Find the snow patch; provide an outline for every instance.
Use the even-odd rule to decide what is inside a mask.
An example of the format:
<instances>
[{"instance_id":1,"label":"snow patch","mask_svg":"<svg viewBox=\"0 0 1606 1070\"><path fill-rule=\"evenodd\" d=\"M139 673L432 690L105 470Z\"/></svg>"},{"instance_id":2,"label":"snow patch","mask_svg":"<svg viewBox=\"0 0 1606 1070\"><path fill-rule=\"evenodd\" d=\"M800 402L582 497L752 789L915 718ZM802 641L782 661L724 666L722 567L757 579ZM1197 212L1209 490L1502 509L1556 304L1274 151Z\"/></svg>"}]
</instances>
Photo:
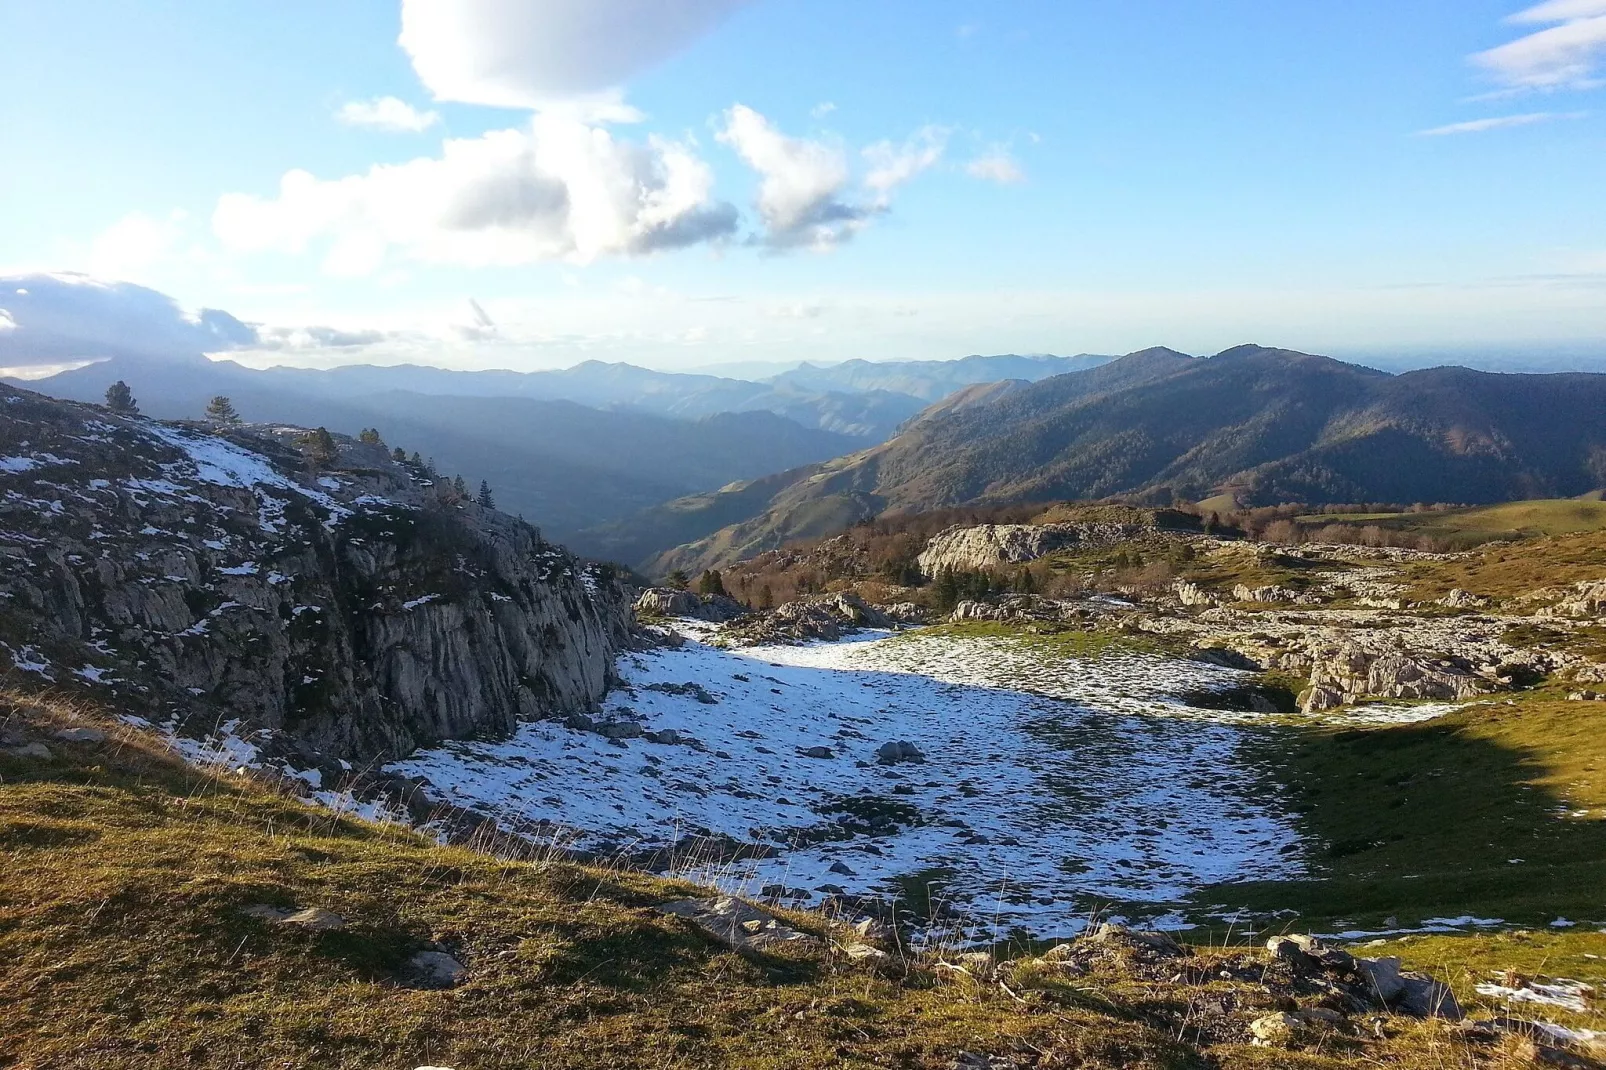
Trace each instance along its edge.
<instances>
[{"instance_id":1,"label":"snow patch","mask_svg":"<svg viewBox=\"0 0 1606 1070\"><path fill-rule=\"evenodd\" d=\"M620 658L626 687L609 695L599 721L634 722L666 742L616 741L549 722L521 725L508 742L452 742L387 767L397 775L426 777L446 801L495 816L510 828L561 827L587 848L670 847L690 833L716 833L775 852L770 857L722 866L676 859L675 870L737 890L778 883L814 899L831 889L886 898L927 882L965 916L988 919L999 934L1018 925L1045 936L1078 932L1093 908L1114 901L1140 905L1149 918L1171 915L1176 902L1202 885L1233 880L1284 879L1301 874L1300 841L1290 822L1271 810L1237 753L1243 730L1174 701L1180 691L1232 684L1243 674L1200 663L1124 654L1089 661L1051 658L1013 641L918 635L891 639L875 634L849 642L727 651L697 643ZM925 762L881 765L877 749L899 739L915 743ZM870 830L844 832L843 810L884 817Z\"/></svg>"}]
</instances>

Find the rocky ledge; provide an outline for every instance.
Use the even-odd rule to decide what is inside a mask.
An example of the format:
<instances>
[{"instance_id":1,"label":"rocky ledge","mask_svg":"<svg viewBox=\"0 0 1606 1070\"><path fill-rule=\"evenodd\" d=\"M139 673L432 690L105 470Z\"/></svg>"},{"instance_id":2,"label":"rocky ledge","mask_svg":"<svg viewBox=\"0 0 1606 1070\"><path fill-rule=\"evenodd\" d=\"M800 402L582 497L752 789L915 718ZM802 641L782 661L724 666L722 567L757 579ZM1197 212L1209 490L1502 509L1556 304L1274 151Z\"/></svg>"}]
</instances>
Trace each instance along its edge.
<instances>
[{"instance_id":1,"label":"rocky ledge","mask_svg":"<svg viewBox=\"0 0 1606 1070\"><path fill-rule=\"evenodd\" d=\"M629 641L633 620L619 583L542 539L536 528L439 487L426 469L395 461L383 446L337 438L314 452L298 448L299 428L218 428L161 423L0 386L0 646L17 670L43 682L89 687L158 723L225 733L320 760L355 762L404 755L420 745L475 734L507 734L517 722L594 707L610 684L614 653Z\"/></svg>"}]
</instances>

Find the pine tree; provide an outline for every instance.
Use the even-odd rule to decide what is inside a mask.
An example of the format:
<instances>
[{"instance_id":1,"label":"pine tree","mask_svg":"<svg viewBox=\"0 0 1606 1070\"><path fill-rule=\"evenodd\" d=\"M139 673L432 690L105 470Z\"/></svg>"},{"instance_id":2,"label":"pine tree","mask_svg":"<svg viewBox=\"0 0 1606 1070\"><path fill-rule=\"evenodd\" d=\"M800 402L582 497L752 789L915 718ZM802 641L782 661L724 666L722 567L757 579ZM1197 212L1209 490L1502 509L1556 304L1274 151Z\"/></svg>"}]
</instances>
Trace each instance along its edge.
<instances>
[{"instance_id":1,"label":"pine tree","mask_svg":"<svg viewBox=\"0 0 1606 1070\"><path fill-rule=\"evenodd\" d=\"M139 411L136 400L126 382L118 380L107 389L105 396L106 407L113 412L128 415L136 415Z\"/></svg>"},{"instance_id":2,"label":"pine tree","mask_svg":"<svg viewBox=\"0 0 1606 1070\"><path fill-rule=\"evenodd\" d=\"M241 418L229 397L220 395L212 397L207 406L205 412L206 419L214 425L225 426L233 426L241 423Z\"/></svg>"},{"instance_id":3,"label":"pine tree","mask_svg":"<svg viewBox=\"0 0 1606 1070\"><path fill-rule=\"evenodd\" d=\"M948 569L940 569L934 582L933 601L939 610L950 611L956 606L959 599L959 590L956 578L952 570Z\"/></svg>"},{"instance_id":4,"label":"pine tree","mask_svg":"<svg viewBox=\"0 0 1606 1070\"><path fill-rule=\"evenodd\" d=\"M299 443L304 454L313 467L321 467L331 463L338 457L338 448L330 432L324 427L320 427L302 437Z\"/></svg>"},{"instance_id":5,"label":"pine tree","mask_svg":"<svg viewBox=\"0 0 1606 1070\"><path fill-rule=\"evenodd\" d=\"M468 493L466 482L460 473L453 478L451 486L453 491L460 499L466 498Z\"/></svg>"},{"instance_id":6,"label":"pine tree","mask_svg":"<svg viewBox=\"0 0 1606 1070\"><path fill-rule=\"evenodd\" d=\"M683 570L675 569L668 576L666 581L669 586L680 590L686 590L689 584L689 578Z\"/></svg>"},{"instance_id":7,"label":"pine tree","mask_svg":"<svg viewBox=\"0 0 1606 1070\"><path fill-rule=\"evenodd\" d=\"M477 497L477 502L480 507L489 510L495 509L495 503L492 491L487 481L482 480Z\"/></svg>"},{"instance_id":8,"label":"pine tree","mask_svg":"<svg viewBox=\"0 0 1606 1070\"><path fill-rule=\"evenodd\" d=\"M770 584L766 583L760 587L758 603L760 609L771 609L774 605L774 596Z\"/></svg>"},{"instance_id":9,"label":"pine tree","mask_svg":"<svg viewBox=\"0 0 1606 1070\"><path fill-rule=\"evenodd\" d=\"M698 594L705 596L727 596L722 577L719 571L710 569L705 571L698 580Z\"/></svg>"},{"instance_id":10,"label":"pine tree","mask_svg":"<svg viewBox=\"0 0 1606 1070\"><path fill-rule=\"evenodd\" d=\"M365 444L372 445L382 445L382 438L377 428L366 428L361 431L359 435L359 441Z\"/></svg>"},{"instance_id":11,"label":"pine tree","mask_svg":"<svg viewBox=\"0 0 1606 1070\"><path fill-rule=\"evenodd\" d=\"M391 456L393 461L400 463L406 463L407 456L404 450L398 446L393 449Z\"/></svg>"}]
</instances>

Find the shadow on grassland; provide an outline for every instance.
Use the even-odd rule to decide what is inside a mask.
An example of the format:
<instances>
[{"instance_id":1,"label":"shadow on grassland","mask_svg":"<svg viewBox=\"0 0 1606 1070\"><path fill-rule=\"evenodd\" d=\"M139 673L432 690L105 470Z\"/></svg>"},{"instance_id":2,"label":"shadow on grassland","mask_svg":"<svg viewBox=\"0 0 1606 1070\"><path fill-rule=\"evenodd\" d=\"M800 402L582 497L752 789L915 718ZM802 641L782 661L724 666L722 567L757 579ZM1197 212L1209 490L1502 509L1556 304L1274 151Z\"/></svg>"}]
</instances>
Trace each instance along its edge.
<instances>
[{"instance_id":1,"label":"shadow on grassland","mask_svg":"<svg viewBox=\"0 0 1606 1070\"><path fill-rule=\"evenodd\" d=\"M1340 919L1355 928L1382 928L1384 918L1397 918L1399 926L1415 926L1426 918L1472 916L1540 926L1559 918L1606 922L1606 706L1535 696L1475 705L1431 722L1361 729L1278 729L1257 733L1251 747L1294 807L1294 818L1311 843L1308 879L1220 884L1204 889L1193 898L1194 908L1243 907L1257 914L1294 910L1293 928L1317 928Z\"/></svg>"}]
</instances>

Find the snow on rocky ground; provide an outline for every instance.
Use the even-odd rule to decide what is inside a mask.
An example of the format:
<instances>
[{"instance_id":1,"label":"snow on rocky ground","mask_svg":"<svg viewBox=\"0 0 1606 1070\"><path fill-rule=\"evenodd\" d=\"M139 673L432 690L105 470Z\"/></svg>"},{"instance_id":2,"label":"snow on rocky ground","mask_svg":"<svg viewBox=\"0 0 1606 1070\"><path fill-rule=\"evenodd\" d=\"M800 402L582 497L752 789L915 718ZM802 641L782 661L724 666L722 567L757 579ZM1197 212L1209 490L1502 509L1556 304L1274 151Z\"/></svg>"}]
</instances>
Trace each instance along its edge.
<instances>
[{"instance_id":1,"label":"snow on rocky ground","mask_svg":"<svg viewBox=\"0 0 1606 1070\"><path fill-rule=\"evenodd\" d=\"M704 830L778 849L772 857L707 868L685 859L676 869L744 891L781 884L815 901L830 892L887 897L927 884L965 916L1001 931L1017 924L1044 936L1074 932L1101 905L1121 902L1126 913L1162 917L1189 891L1216 881L1288 878L1300 874L1300 840L1238 756L1243 729L1210 712L1185 708L1173 695L1241 683L1242 673L1201 663L1124 653L1087 660L1053 658L1012 640L913 634L836 643L724 651L698 642L623 658L619 667L628 686L609 694L602 721L633 721L662 740L666 728L695 742L617 741L552 722L525 724L509 741L449 743L388 767L395 774L424 777L450 802L491 814L515 828L546 821L580 847L613 849L672 844ZM877 749L892 741L910 741L925 755L922 763L879 764ZM849 836L836 822L844 808L898 822Z\"/></svg>"}]
</instances>

